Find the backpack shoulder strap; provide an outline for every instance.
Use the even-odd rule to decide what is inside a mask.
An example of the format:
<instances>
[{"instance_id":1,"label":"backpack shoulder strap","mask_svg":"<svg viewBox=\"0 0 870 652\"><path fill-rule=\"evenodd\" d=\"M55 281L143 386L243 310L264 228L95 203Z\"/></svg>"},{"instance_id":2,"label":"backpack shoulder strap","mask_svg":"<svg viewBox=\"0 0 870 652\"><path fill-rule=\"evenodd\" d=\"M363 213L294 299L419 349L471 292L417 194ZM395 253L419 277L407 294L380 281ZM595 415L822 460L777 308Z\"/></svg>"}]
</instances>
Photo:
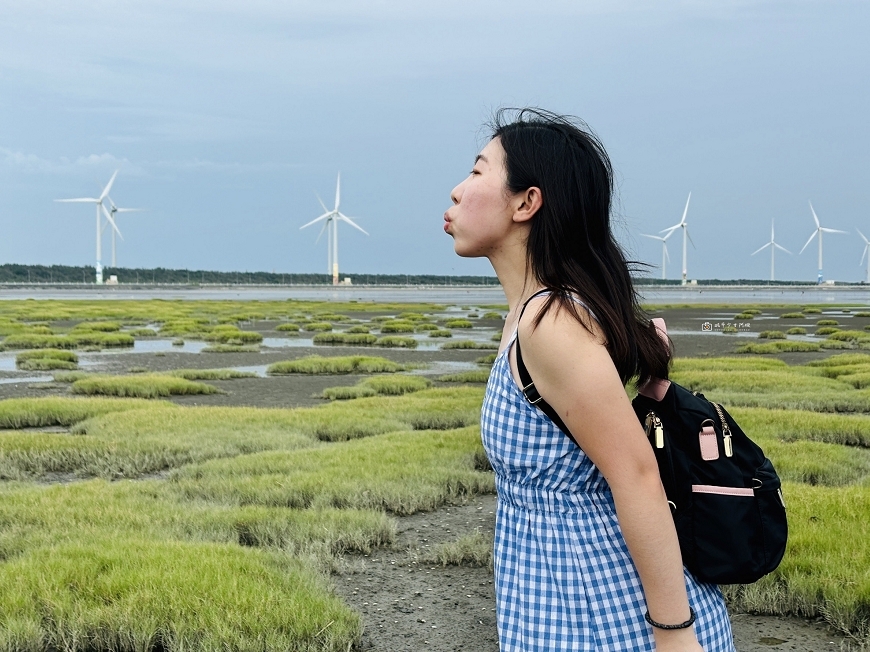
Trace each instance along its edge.
<instances>
[{"instance_id":1,"label":"backpack shoulder strap","mask_svg":"<svg viewBox=\"0 0 870 652\"><path fill-rule=\"evenodd\" d=\"M552 420L571 440L577 442L556 411L545 401L536 388L522 358L519 334L519 325L528 303L534 298L543 294L552 292L546 289L537 292L528 298L521 309L517 322L517 333L515 341L517 367L522 385L521 390L527 401L532 405L538 408Z\"/></svg>"}]
</instances>

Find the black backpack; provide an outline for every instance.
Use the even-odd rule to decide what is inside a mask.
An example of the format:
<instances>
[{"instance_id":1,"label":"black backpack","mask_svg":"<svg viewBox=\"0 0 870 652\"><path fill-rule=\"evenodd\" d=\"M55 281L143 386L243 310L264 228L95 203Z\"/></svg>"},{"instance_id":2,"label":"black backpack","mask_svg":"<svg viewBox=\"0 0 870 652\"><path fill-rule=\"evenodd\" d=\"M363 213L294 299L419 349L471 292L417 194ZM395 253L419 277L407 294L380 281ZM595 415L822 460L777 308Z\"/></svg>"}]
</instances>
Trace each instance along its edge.
<instances>
[{"instance_id":1,"label":"black backpack","mask_svg":"<svg viewBox=\"0 0 870 652\"><path fill-rule=\"evenodd\" d=\"M788 532L785 506L779 477L759 446L750 440L726 411L700 394L668 381L654 381L651 388L635 396L632 405L649 438L658 463L661 479L672 511L684 565L699 581L720 584L752 583L774 570L784 555ZM555 411L538 393L522 359L518 336L516 343L517 365L526 399L547 414L564 433L574 440L567 427Z\"/></svg>"}]
</instances>

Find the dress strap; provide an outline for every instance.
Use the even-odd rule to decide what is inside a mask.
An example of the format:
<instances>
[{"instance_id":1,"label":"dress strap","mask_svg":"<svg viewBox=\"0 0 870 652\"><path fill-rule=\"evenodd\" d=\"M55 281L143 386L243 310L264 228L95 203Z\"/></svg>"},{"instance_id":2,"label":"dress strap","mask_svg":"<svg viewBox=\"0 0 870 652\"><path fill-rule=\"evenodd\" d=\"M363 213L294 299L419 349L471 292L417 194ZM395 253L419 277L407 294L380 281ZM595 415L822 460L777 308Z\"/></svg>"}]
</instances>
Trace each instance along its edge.
<instances>
[{"instance_id":1,"label":"dress strap","mask_svg":"<svg viewBox=\"0 0 870 652\"><path fill-rule=\"evenodd\" d=\"M553 407L546 402L537 390L522 358L519 334L519 325L528 303L534 298L543 294L550 294L553 290L545 289L537 292L530 296L523 305L517 320L517 326L515 339L517 367L522 384L521 391L528 402L533 406L537 407L553 421L555 425L573 441L577 443L570 431ZM582 301L572 296L572 299L589 310ZM593 313L589 311L590 315L597 321Z\"/></svg>"}]
</instances>

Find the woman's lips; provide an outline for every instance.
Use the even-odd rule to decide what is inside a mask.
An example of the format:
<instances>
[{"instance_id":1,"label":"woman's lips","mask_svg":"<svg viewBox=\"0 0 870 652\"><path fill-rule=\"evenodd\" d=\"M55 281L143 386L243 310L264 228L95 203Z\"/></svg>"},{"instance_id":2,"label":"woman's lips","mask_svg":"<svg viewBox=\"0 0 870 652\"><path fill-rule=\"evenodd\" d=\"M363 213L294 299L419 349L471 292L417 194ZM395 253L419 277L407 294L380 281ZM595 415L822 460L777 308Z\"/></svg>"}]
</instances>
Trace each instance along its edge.
<instances>
[{"instance_id":1,"label":"woman's lips","mask_svg":"<svg viewBox=\"0 0 870 652\"><path fill-rule=\"evenodd\" d=\"M449 233L450 220L446 212L444 215L444 219L445 223L443 228L445 232Z\"/></svg>"}]
</instances>

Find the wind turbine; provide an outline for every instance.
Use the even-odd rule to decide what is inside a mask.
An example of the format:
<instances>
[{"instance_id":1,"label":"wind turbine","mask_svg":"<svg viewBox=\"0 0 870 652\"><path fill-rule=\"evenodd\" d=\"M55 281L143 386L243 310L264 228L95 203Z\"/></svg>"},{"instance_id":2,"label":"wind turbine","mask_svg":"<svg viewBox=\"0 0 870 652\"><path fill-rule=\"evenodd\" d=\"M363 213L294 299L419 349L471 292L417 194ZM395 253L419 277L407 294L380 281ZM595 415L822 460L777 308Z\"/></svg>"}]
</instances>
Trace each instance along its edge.
<instances>
[{"instance_id":1,"label":"wind turbine","mask_svg":"<svg viewBox=\"0 0 870 652\"><path fill-rule=\"evenodd\" d=\"M646 234L641 234L642 236L661 241L662 245L662 280L666 280L666 262L669 262L669 256L666 244L667 239L672 235L673 231L670 231L665 237Z\"/></svg>"},{"instance_id":2,"label":"wind turbine","mask_svg":"<svg viewBox=\"0 0 870 652\"><path fill-rule=\"evenodd\" d=\"M101 262L101 210L104 212L107 219L112 226L114 232L120 233L112 217L106 210L103 204L111 188L118 173L117 169L98 198L82 198L55 200L56 202L65 203L94 203L96 206L96 284L103 284L103 270Z\"/></svg>"},{"instance_id":3,"label":"wind turbine","mask_svg":"<svg viewBox=\"0 0 870 652\"><path fill-rule=\"evenodd\" d=\"M682 285L687 285L687 239L691 242L691 238L688 233L686 219L691 195L690 191L684 210L682 217L681 222L673 226L659 232L668 234L664 237L669 237L673 232L680 228L683 230L682 257ZM693 247L694 242L692 241Z\"/></svg>"},{"instance_id":4,"label":"wind turbine","mask_svg":"<svg viewBox=\"0 0 870 652\"><path fill-rule=\"evenodd\" d=\"M110 207L108 210L102 205L102 212L106 215L107 221L116 224L115 218L117 213L138 212L143 212L143 209L125 208L121 208L117 207L111 197L106 195ZM112 230L111 250L112 254L111 268L116 268L116 241L115 237L116 233L123 241L123 237L117 227Z\"/></svg>"},{"instance_id":5,"label":"wind turbine","mask_svg":"<svg viewBox=\"0 0 870 652\"><path fill-rule=\"evenodd\" d=\"M867 257L868 262L867 267L866 282L870 284L870 256L867 256L868 250L870 247L870 241L865 237L863 233L856 229L859 234L865 242L865 246L859 266L863 263L865 257Z\"/></svg>"},{"instance_id":6,"label":"wind turbine","mask_svg":"<svg viewBox=\"0 0 870 652\"><path fill-rule=\"evenodd\" d=\"M337 285L339 276L338 265L338 222L343 221L349 224L366 235L370 235L350 218L339 212L340 198L340 172L338 177L335 200L335 207L330 211L323 203L318 195L318 200L326 213L299 228L300 230L324 220L324 224L317 239L318 242L324 231L328 233L328 273L332 274L333 285Z\"/></svg>"},{"instance_id":7,"label":"wind turbine","mask_svg":"<svg viewBox=\"0 0 870 652\"><path fill-rule=\"evenodd\" d=\"M818 235L818 277L817 281L820 285L823 280L823 264L823 256L822 235L824 232L833 233L848 233L845 231L821 227L820 223L811 203L809 202L810 208L817 228L815 229L806 243L799 253L802 253L810 243L815 236Z\"/></svg>"},{"instance_id":8,"label":"wind turbine","mask_svg":"<svg viewBox=\"0 0 870 652\"><path fill-rule=\"evenodd\" d=\"M772 219L771 228L771 237L770 241L751 254L753 256L768 247L771 247L771 273L770 280L775 281L774 266L774 260L775 250L778 249L790 254L792 253L775 242L774 231L774 222Z\"/></svg>"}]
</instances>

